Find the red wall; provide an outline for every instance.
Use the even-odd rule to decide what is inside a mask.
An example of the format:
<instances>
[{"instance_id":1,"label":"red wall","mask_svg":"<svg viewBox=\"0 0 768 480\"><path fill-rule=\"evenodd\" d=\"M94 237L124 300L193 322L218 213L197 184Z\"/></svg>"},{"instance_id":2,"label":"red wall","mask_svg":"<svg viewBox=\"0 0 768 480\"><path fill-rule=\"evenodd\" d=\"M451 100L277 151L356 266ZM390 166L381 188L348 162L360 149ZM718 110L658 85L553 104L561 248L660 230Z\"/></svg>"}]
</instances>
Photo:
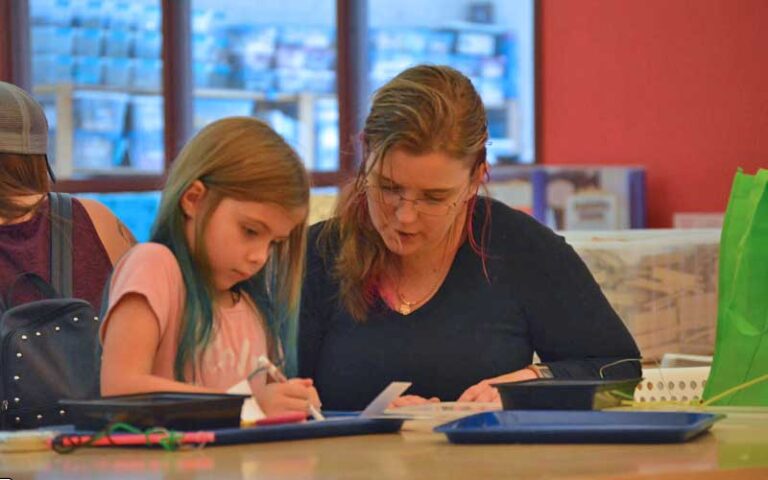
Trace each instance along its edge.
<instances>
[{"instance_id":1,"label":"red wall","mask_svg":"<svg viewBox=\"0 0 768 480\"><path fill-rule=\"evenodd\" d=\"M539 157L544 164L621 164L644 165L647 169L648 195L648 223L650 227L670 227L674 211L704 212L725 210L734 172L739 165L751 174L759 167L768 168L768 0L540 0Z\"/></svg>"}]
</instances>

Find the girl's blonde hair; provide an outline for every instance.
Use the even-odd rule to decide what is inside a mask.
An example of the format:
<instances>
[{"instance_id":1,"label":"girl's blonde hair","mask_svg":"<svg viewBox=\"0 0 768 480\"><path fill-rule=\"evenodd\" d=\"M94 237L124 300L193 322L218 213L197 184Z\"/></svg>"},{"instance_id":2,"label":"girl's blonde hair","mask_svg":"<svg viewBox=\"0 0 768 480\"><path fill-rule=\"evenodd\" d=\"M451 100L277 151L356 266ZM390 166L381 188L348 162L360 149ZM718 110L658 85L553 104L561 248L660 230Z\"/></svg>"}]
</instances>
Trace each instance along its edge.
<instances>
[{"instance_id":1,"label":"girl's blonde hair","mask_svg":"<svg viewBox=\"0 0 768 480\"><path fill-rule=\"evenodd\" d=\"M481 99L468 78L452 67L422 65L406 69L384 85L374 94L371 108L366 120L362 137L364 160L355 179L344 187L337 204L334 218L326 224L321 235L321 242L326 246L340 242L340 249L335 261L334 273L340 282L340 301L357 321L363 321L378 292L378 284L386 265L391 264L392 256L372 223L369 215L364 186L366 177L392 149L399 148L417 156L437 151L465 163L471 177L484 162L488 137L486 113ZM467 210L470 243L479 250L471 231L471 218L476 197L473 197Z\"/></svg>"},{"instance_id":2,"label":"girl's blonde hair","mask_svg":"<svg viewBox=\"0 0 768 480\"><path fill-rule=\"evenodd\" d=\"M309 178L301 160L294 150L264 122L250 117L233 117L219 120L208 125L186 144L173 163L163 193L158 215L152 229L151 240L168 246L176 256L181 268L186 289L186 303L174 370L177 380L186 380L188 368L195 375L195 357L209 342L213 324L212 285L204 235L210 217L223 198L227 197L235 200L277 204L289 210L307 207L309 202ZM295 349L306 236L306 219L290 233L288 240L274 247L264 268L252 278L237 285L238 290L250 295L266 319L271 357L277 360L283 353L288 371L295 368ZM194 224L194 252L190 248L184 233L185 216L180 204L182 194L198 179L207 187L201 214Z\"/></svg>"}]
</instances>

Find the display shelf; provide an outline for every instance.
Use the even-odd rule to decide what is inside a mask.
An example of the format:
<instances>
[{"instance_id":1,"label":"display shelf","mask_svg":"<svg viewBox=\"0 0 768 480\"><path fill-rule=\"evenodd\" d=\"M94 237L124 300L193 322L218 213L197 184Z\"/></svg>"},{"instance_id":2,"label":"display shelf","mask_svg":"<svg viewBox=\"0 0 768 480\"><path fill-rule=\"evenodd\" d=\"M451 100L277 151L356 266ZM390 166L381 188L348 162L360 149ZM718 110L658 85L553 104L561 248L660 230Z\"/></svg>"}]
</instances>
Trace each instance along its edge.
<instances>
[{"instance_id":1,"label":"display shelf","mask_svg":"<svg viewBox=\"0 0 768 480\"><path fill-rule=\"evenodd\" d=\"M150 115L143 110L140 118L135 118L139 109L138 103L157 98L155 110L162 109L162 92L156 89L138 88L125 88L102 85L80 85L69 83L52 85L37 85L33 91L43 103L55 107L47 111L55 140L51 144L53 167L58 178L64 179L102 175L131 176L161 175L164 166L162 144L162 111ZM295 118L296 134L290 137L273 125L296 148L308 169L313 170L317 165L317 143L316 106L318 102L335 98L333 94L289 93L268 94L263 92L231 89L201 88L193 91L193 99L228 100L241 100L253 102L243 114L261 117L276 110L285 110L291 112L285 116ZM112 101L121 105L124 111L117 111L112 119L102 111L108 108L103 104L97 107L102 113L78 111L77 102L83 98L96 99L106 102ZM141 163L131 149L131 142L146 142L153 139L154 157L148 168L147 162ZM79 151L86 147L76 145L78 141L91 141L96 159L86 163L81 156L77 162ZM197 129L217 118L203 118ZM83 129L83 117L90 119ZM152 126L136 128L145 124Z\"/></svg>"}]
</instances>

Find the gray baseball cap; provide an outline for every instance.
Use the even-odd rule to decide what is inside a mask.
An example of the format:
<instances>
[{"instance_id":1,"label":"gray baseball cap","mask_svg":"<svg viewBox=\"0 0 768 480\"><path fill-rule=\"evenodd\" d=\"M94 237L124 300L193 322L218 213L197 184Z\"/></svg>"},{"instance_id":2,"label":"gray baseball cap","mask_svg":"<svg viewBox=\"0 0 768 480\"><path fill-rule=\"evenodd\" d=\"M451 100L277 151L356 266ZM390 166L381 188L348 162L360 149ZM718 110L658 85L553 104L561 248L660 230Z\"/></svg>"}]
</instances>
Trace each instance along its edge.
<instances>
[{"instance_id":1,"label":"gray baseball cap","mask_svg":"<svg viewBox=\"0 0 768 480\"><path fill-rule=\"evenodd\" d=\"M48 124L43 109L39 103L25 91L10 83L0 82L0 152L5 153L26 154L38 154L47 155L48 133ZM48 169L52 179L56 181L49 163Z\"/></svg>"}]
</instances>

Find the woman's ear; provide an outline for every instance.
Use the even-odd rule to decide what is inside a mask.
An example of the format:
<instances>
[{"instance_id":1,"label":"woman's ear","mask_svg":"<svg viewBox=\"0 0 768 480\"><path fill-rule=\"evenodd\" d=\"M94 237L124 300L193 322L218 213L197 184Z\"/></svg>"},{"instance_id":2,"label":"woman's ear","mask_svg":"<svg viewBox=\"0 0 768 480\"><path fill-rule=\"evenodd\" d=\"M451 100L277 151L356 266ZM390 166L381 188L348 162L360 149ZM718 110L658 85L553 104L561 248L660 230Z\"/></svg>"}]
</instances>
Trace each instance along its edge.
<instances>
[{"instance_id":1,"label":"woman's ear","mask_svg":"<svg viewBox=\"0 0 768 480\"><path fill-rule=\"evenodd\" d=\"M206 186L199 180L195 180L186 190L182 195L180 201L180 205L186 217L192 219L201 211L201 207L207 191Z\"/></svg>"},{"instance_id":2,"label":"woman's ear","mask_svg":"<svg viewBox=\"0 0 768 480\"><path fill-rule=\"evenodd\" d=\"M475 194L477 194L479 188L487 179L490 172L489 166L487 162L484 161L476 167L471 179L471 191Z\"/></svg>"}]
</instances>

